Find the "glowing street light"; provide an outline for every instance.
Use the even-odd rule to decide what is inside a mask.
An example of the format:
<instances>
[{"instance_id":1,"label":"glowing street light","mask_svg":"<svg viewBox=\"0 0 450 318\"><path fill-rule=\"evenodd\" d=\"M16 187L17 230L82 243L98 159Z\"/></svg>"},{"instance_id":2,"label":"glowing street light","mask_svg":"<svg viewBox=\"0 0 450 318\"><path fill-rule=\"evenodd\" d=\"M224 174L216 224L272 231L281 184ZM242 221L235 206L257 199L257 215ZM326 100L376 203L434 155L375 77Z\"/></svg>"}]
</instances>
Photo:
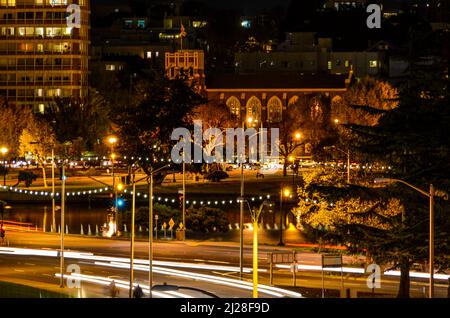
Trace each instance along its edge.
<instances>
[{"instance_id":1,"label":"glowing street light","mask_svg":"<svg viewBox=\"0 0 450 318\"><path fill-rule=\"evenodd\" d=\"M289 198L291 194L291 190L289 188L285 187L284 189L282 188L280 192L280 223L279 221L280 240L278 244L280 246L284 246L283 237L282 224L283 226L283 208L282 206L283 202L283 198Z\"/></svg>"},{"instance_id":2,"label":"glowing street light","mask_svg":"<svg viewBox=\"0 0 450 318\"><path fill-rule=\"evenodd\" d=\"M411 188L425 196L429 198L429 262L428 260L430 276L429 281L429 298L434 298L434 236L435 238L434 229L434 223L435 219L434 212L434 198L439 197L445 200L449 200L449 195L445 192L437 189L431 184L428 192L421 189L405 181L399 179L385 178L378 178L374 180L374 183L379 184L385 184L400 183L405 185Z\"/></svg>"},{"instance_id":3,"label":"glowing street light","mask_svg":"<svg viewBox=\"0 0 450 318\"><path fill-rule=\"evenodd\" d=\"M4 171L4 187L6 184L6 176L7 172L6 167L5 157L9 150L8 148L3 146L3 147L0 148L0 151L2 155Z\"/></svg>"},{"instance_id":4,"label":"glowing street light","mask_svg":"<svg viewBox=\"0 0 450 318\"><path fill-rule=\"evenodd\" d=\"M300 140L302 136L300 132L295 132L294 134L294 138L297 142L298 141Z\"/></svg>"},{"instance_id":5,"label":"glowing street light","mask_svg":"<svg viewBox=\"0 0 450 318\"><path fill-rule=\"evenodd\" d=\"M115 136L112 136L108 137L108 143L112 145L116 144L118 142L118 138Z\"/></svg>"}]
</instances>

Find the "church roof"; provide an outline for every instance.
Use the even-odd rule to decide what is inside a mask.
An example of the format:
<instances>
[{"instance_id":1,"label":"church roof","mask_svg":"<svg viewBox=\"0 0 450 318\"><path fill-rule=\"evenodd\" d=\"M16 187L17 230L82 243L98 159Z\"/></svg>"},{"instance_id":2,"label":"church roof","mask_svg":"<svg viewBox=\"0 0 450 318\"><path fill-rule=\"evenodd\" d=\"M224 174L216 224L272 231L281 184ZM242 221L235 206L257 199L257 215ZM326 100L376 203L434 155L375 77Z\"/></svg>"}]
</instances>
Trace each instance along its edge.
<instances>
[{"instance_id":1,"label":"church roof","mask_svg":"<svg viewBox=\"0 0 450 318\"><path fill-rule=\"evenodd\" d=\"M297 73L284 73L266 72L268 73L246 74L228 74L206 75L206 84L207 90L300 90L304 91L310 90L314 91L321 90L325 91L332 90L345 90L347 76L343 75L317 74L319 75L301 75Z\"/></svg>"}]
</instances>

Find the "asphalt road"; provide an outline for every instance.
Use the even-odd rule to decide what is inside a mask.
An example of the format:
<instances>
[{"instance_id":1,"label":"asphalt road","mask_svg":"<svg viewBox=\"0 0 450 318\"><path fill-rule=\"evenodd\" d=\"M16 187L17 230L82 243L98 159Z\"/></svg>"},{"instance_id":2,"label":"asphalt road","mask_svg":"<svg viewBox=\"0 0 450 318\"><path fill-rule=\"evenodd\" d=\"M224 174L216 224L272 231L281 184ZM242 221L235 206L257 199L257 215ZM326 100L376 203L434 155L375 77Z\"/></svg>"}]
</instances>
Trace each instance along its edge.
<instances>
[{"instance_id":1,"label":"asphalt road","mask_svg":"<svg viewBox=\"0 0 450 318\"><path fill-rule=\"evenodd\" d=\"M237 278L238 274L237 270L239 250L238 245L234 243L200 242L185 241L187 242L159 242L155 244L155 259L161 261L177 262L177 264L189 262L199 264L222 265L235 268L223 271L207 270L208 274ZM97 255L112 256L128 258L130 246L128 241L93 238L77 236L66 236L65 245L68 250L94 253ZM57 249L59 245L59 235L46 233L9 232L8 237L11 246L38 249ZM296 281L297 286L320 289L322 285L322 276L320 271L300 270ZM263 271L260 275L260 283L269 284L268 266L266 257L268 252L276 251L291 251L291 248L285 247L259 246L259 259L260 267ZM367 277L363 274L354 274L344 273L344 287L362 292L371 293L366 284ZM128 269L106 268L100 269L88 263L83 265L83 269L101 276L112 276L116 274L124 280L128 280ZM382 289L376 290L377 294L395 296L398 286L398 277L382 276ZM293 285L292 274L288 268L276 268L274 276L274 285L289 286ZM411 288L411 296L416 297L423 297L426 292L427 279L412 279ZM320 254L309 252L301 252L300 257L300 264L304 266L311 265L319 265L321 258ZM339 290L341 286L340 272L325 275L325 288ZM148 242L136 242L136 258L144 260L148 258ZM440 281L436 283L436 297L447 297L447 282ZM251 266L251 246L245 246L244 252L245 266ZM344 263L348 266L355 262L362 262L363 258L344 257ZM172 275L162 275L157 278L159 282L167 280L167 284L174 284ZM57 262L46 263L42 264L42 268L49 268L58 266ZM250 297L250 293L238 293L232 292L233 297ZM217 290L220 296L227 296L228 292L221 288ZM138 274L145 282L148 272ZM251 273L245 273L244 278L251 282ZM188 283L191 287L193 282L175 281L177 283ZM22 259L16 262L28 262L28 258ZM0 260L9 264L1 254ZM101 296L100 292L95 292L93 296ZM189 270L198 273L198 268ZM22 266L14 269L25 270ZM55 273L56 268L52 268L51 273ZM211 285L207 284L199 287L208 287ZM303 291L297 287L296 291Z\"/></svg>"},{"instance_id":2,"label":"asphalt road","mask_svg":"<svg viewBox=\"0 0 450 318\"><path fill-rule=\"evenodd\" d=\"M98 281L91 281L81 280L80 288L68 288L58 289L60 279L54 275L59 272L59 258L52 257L9 255L0 255L0 265L2 269L0 272L0 280L14 283L18 283L64 293L76 297L101 298L110 296L109 282L103 285ZM194 287L214 294L220 297L232 297L247 298L251 297L251 290L245 290L208 282L203 282L197 280L155 273L154 276L154 285L161 285L166 283L170 285ZM67 259L65 265L78 265L83 275L90 278L107 278L116 282L124 281L129 282L129 270L125 268L106 267L95 265L95 261ZM135 270L135 282L144 288L148 286L148 272L140 270ZM181 294L193 297L208 297L208 295L200 292L184 291L180 289ZM119 297L128 297L128 283L118 290L120 290ZM165 293L156 293L156 298L176 296ZM148 291L144 289L144 293L148 296ZM266 297L271 297L271 295L263 295ZM71 280L70 276L66 276Z\"/></svg>"}]
</instances>

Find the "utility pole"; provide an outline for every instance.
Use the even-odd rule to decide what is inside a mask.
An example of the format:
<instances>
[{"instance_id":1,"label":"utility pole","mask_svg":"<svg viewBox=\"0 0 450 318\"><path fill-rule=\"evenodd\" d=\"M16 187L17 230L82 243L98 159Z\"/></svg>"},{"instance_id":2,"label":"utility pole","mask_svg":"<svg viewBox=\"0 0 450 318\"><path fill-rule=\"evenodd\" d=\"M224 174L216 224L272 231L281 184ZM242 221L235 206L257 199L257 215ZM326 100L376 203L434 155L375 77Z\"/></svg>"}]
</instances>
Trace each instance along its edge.
<instances>
[{"instance_id":1,"label":"utility pole","mask_svg":"<svg viewBox=\"0 0 450 318\"><path fill-rule=\"evenodd\" d=\"M54 153L54 149L52 149L52 232L55 232L56 230L55 210L55 172Z\"/></svg>"},{"instance_id":2,"label":"utility pole","mask_svg":"<svg viewBox=\"0 0 450 318\"><path fill-rule=\"evenodd\" d=\"M65 178L66 180L65 171L65 165L63 161L62 166L62 180L61 201L61 217L60 238L60 287L64 289L64 242L65 220Z\"/></svg>"},{"instance_id":3,"label":"utility pole","mask_svg":"<svg viewBox=\"0 0 450 318\"><path fill-rule=\"evenodd\" d=\"M240 206L239 229L240 247L239 268L239 276L241 280L243 277L243 259L244 255L243 251L244 237L243 239L244 213L244 171L245 153L243 154L244 158L241 158L241 163L240 177L241 181L240 188ZM242 129L244 132L245 128L245 122L243 119L242 124Z\"/></svg>"},{"instance_id":4,"label":"utility pole","mask_svg":"<svg viewBox=\"0 0 450 318\"><path fill-rule=\"evenodd\" d=\"M149 192L149 297L152 298L153 276L153 171L150 175Z\"/></svg>"},{"instance_id":5,"label":"utility pole","mask_svg":"<svg viewBox=\"0 0 450 318\"><path fill-rule=\"evenodd\" d=\"M186 230L186 181L185 174L186 170L185 166L186 158L185 153L183 150L183 154L182 173L182 194L183 198L182 199L182 219L183 225L184 235L183 239L185 240Z\"/></svg>"},{"instance_id":6,"label":"utility pole","mask_svg":"<svg viewBox=\"0 0 450 318\"><path fill-rule=\"evenodd\" d=\"M135 177L135 173L133 170L132 181L133 185L132 202L132 208L131 229L130 251L130 272L129 277L130 275L129 290L129 298L133 298L133 294L134 272L134 249L135 227L135 210L136 188Z\"/></svg>"},{"instance_id":7,"label":"utility pole","mask_svg":"<svg viewBox=\"0 0 450 318\"><path fill-rule=\"evenodd\" d=\"M430 183L429 203L430 201L429 215L430 219L429 226L430 227L429 232L429 270L430 274L429 285L429 298L433 298L434 296L434 205L435 189L432 183L431 185Z\"/></svg>"}]
</instances>

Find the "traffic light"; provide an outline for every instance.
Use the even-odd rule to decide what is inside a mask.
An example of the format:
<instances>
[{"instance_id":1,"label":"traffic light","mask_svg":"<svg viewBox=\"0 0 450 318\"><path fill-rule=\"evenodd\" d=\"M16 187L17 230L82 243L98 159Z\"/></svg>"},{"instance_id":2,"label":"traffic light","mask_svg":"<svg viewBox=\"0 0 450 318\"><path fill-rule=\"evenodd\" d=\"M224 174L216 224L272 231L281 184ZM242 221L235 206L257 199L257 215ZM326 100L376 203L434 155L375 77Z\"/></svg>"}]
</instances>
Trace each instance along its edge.
<instances>
[{"instance_id":1,"label":"traffic light","mask_svg":"<svg viewBox=\"0 0 450 318\"><path fill-rule=\"evenodd\" d=\"M125 203L123 198L118 198L117 201L117 207L119 208L123 207Z\"/></svg>"}]
</instances>

